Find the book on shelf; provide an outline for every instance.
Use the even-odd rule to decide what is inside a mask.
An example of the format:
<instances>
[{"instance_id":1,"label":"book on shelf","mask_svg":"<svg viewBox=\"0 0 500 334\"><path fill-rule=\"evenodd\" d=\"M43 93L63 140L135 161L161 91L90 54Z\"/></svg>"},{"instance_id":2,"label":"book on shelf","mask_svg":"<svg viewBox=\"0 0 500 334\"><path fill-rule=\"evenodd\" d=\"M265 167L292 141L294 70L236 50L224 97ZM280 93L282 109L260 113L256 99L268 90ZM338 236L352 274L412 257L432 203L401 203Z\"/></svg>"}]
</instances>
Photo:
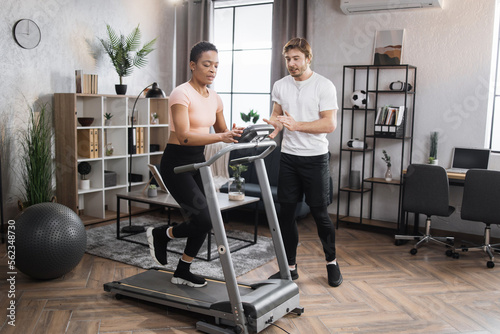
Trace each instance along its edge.
<instances>
[{"instance_id":1,"label":"book on shelf","mask_svg":"<svg viewBox=\"0 0 500 334\"><path fill-rule=\"evenodd\" d=\"M403 122L405 110L404 106L395 107L393 106L386 106L378 108L374 126L374 133L379 136L400 138L403 134Z\"/></svg>"},{"instance_id":2,"label":"book on shelf","mask_svg":"<svg viewBox=\"0 0 500 334\"><path fill-rule=\"evenodd\" d=\"M75 77L76 89L76 93L82 93L82 70L75 70Z\"/></svg>"},{"instance_id":3,"label":"book on shelf","mask_svg":"<svg viewBox=\"0 0 500 334\"><path fill-rule=\"evenodd\" d=\"M79 157L86 158L90 158L90 159L99 157L99 148L98 133L98 129L94 128L88 129L77 129L77 146L78 144L77 151Z\"/></svg>"},{"instance_id":4,"label":"book on shelf","mask_svg":"<svg viewBox=\"0 0 500 334\"><path fill-rule=\"evenodd\" d=\"M132 128L128 128L128 148L129 154L136 154L137 152L136 144L137 142L136 130Z\"/></svg>"},{"instance_id":5,"label":"book on shelf","mask_svg":"<svg viewBox=\"0 0 500 334\"><path fill-rule=\"evenodd\" d=\"M378 107L375 122L376 125L401 125L402 120L404 116L404 111L405 107L403 106L398 107L390 106Z\"/></svg>"},{"instance_id":6,"label":"book on shelf","mask_svg":"<svg viewBox=\"0 0 500 334\"><path fill-rule=\"evenodd\" d=\"M144 144L144 127L137 127L133 128L129 128L128 131L129 154L141 154L145 153Z\"/></svg>"},{"instance_id":7,"label":"book on shelf","mask_svg":"<svg viewBox=\"0 0 500 334\"><path fill-rule=\"evenodd\" d=\"M98 94L98 75L94 74L84 74L82 70L75 70L76 93L91 94Z\"/></svg>"},{"instance_id":8,"label":"book on shelf","mask_svg":"<svg viewBox=\"0 0 500 334\"><path fill-rule=\"evenodd\" d=\"M99 156L99 146L98 133L99 133L98 129L94 129L93 137L94 151L94 158L98 158Z\"/></svg>"},{"instance_id":9,"label":"book on shelf","mask_svg":"<svg viewBox=\"0 0 500 334\"><path fill-rule=\"evenodd\" d=\"M139 151L142 155L143 154L145 153L144 146L144 129L145 128L141 127L139 129Z\"/></svg>"}]
</instances>

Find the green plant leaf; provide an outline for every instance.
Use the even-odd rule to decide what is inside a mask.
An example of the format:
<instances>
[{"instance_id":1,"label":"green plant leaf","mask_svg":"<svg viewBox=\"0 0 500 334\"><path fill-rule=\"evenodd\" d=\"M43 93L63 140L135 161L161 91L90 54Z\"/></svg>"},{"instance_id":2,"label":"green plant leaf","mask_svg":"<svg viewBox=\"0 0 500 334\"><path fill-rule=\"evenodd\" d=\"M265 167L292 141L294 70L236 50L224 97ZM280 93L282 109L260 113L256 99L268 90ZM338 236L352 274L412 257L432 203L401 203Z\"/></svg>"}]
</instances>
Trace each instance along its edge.
<instances>
[{"instance_id":1,"label":"green plant leaf","mask_svg":"<svg viewBox=\"0 0 500 334\"><path fill-rule=\"evenodd\" d=\"M108 55L120 79L120 84L122 84L122 78L131 75L134 67L140 68L145 66L147 63L147 57L154 49L153 47L156 41L156 38L145 44L141 49L140 46L141 33L138 25L128 36L119 35L112 29L110 25L107 25L107 40L100 38L99 39L105 51Z\"/></svg>"},{"instance_id":2,"label":"green plant leaf","mask_svg":"<svg viewBox=\"0 0 500 334\"><path fill-rule=\"evenodd\" d=\"M21 155L21 169L19 174L21 179L21 184L23 195L23 202L26 207L34 204L51 201L53 197L53 191L52 182L54 170L52 162L52 141L53 137L51 124L49 116L49 104L38 104L30 109L30 114L26 130L22 132L20 140L22 154ZM39 111L34 110L37 106Z\"/></svg>"}]
</instances>

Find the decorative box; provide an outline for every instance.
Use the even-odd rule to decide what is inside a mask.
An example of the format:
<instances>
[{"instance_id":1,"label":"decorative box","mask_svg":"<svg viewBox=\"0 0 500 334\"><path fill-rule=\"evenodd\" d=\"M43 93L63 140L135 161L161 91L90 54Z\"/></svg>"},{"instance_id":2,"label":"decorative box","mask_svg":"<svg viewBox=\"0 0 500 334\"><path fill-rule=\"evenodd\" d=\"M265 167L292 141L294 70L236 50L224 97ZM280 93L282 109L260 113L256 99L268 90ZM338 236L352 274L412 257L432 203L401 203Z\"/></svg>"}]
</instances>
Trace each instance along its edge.
<instances>
[{"instance_id":1,"label":"decorative box","mask_svg":"<svg viewBox=\"0 0 500 334\"><path fill-rule=\"evenodd\" d=\"M112 171L109 171L105 170L104 173L104 185L105 187L109 187L116 186L117 182L117 176L116 172Z\"/></svg>"}]
</instances>

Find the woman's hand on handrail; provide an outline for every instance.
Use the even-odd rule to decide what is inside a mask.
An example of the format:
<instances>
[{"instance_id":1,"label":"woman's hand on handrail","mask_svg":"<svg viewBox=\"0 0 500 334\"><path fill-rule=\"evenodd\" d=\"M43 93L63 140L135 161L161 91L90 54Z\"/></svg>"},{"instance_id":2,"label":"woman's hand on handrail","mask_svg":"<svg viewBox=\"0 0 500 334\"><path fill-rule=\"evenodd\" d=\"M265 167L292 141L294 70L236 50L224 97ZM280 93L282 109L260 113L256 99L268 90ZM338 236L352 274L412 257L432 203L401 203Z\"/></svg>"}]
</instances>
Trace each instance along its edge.
<instances>
[{"instance_id":1,"label":"woman's hand on handrail","mask_svg":"<svg viewBox=\"0 0 500 334\"><path fill-rule=\"evenodd\" d=\"M237 127L235 123L233 123L233 127L232 130L226 129L224 132L220 133L221 137L221 141L227 143L235 143L238 141L234 138L240 137L243 132L244 128L245 127Z\"/></svg>"}]
</instances>

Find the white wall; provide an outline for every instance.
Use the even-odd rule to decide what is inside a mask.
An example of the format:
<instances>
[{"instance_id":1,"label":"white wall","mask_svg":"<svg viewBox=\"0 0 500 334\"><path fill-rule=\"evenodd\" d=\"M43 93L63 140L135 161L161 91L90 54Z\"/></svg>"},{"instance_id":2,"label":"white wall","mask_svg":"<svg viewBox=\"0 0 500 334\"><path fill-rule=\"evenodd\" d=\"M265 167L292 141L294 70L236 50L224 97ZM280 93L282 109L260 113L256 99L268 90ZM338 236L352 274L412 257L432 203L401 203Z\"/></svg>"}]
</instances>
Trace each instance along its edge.
<instances>
[{"instance_id":1,"label":"white wall","mask_svg":"<svg viewBox=\"0 0 500 334\"><path fill-rule=\"evenodd\" d=\"M3 0L0 15L0 49L2 53L0 64L0 91L2 95L0 102L0 133L3 139L2 156L2 175L5 215L5 219L13 219L17 213L17 202L19 195L19 188L16 183L16 175L19 146L17 142L19 131L25 128L29 105L39 100L52 102L52 94L58 92L75 92L74 71L80 69L87 73L95 73L99 75L99 93L115 95L114 84L118 83L118 77L106 54L99 56L96 61L91 55L92 45L98 45L97 37L105 37L107 22L117 31L127 35L139 24L142 34L142 43L157 37L156 49L148 58L148 65L141 69L134 69L132 76L125 78L124 83L129 85L127 94L136 95L147 85L155 81L169 94L171 90L172 38L173 10L166 0L135 1L131 0L84 1L70 0L49 0L45 1L27 0ZM12 28L17 20L27 18L34 20L40 26L42 37L40 44L37 48L29 50L21 49L12 38Z\"/></svg>"},{"instance_id":2,"label":"white wall","mask_svg":"<svg viewBox=\"0 0 500 334\"><path fill-rule=\"evenodd\" d=\"M415 129L413 162L426 163L429 150L429 136L432 131L438 131L440 135L438 153L439 165L449 168L453 146L483 147L487 128L488 95L494 26L495 0L474 1L462 0L443 0L444 8L394 12L346 16L339 10L339 0L319 1L315 7L314 37L312 44L314 55L314 70L332 79L337 88L340 104L342 91L342 70L344 65L361 64L372 64L373 44L376 30L406 29L403 52L403 62L417 67L417 88L415 112ZM472 227L459 219L462 194L462 187L451 187L451 200L458 212L448 219L435 219L433 226L440 229L461 231L482 234L483 224L476 224ZM377 187L374 205L374 219L388 219L395 220L397 211L394 207L397 197L396 187ZM336 188L338 174L339 130L329 136L333 160L331 168ZM380 177L384 173L385 165L376 152L376 172ZM337 209L335 201L329 208L330 213L336 213ZM498 157L494 157L492 166L499 168ZM396 170L393 164L393 174L399 175L400 171ZM495 235L500 235L498 228L493 228ZM397 154L397 148L387 150Z\"/></svg>"}]
</instances>

